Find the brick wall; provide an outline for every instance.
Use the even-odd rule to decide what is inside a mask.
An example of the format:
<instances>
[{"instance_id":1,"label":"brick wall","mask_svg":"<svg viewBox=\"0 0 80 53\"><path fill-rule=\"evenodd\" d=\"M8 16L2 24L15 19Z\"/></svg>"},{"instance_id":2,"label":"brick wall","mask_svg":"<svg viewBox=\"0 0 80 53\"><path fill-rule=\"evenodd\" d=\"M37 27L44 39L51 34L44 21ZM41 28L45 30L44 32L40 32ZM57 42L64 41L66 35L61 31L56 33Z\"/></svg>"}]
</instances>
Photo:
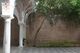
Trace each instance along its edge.
<instances>
[{"instance_id":1,"label":"brick wall","mask_svg":"<svg viewBox=\"0 0 80 53\"><path fill-rule=\"evenodd\" d=\"M78 26L79 27L75 27L72 25L68 26L63 23L62 21L58 20L58 23L57 21L56 25L51 26L49 23L49 21L43 17L39 15L36 15L34 19L34 17L30 19L29 18L29 22L27 28L27 41L26 41L28 46L32 46L37 45L41 43L44 43L50 41L65 41L65 40L69 41L73 41L74 42L75 41L76 42L80 40L80 27Z\"/></svg>"}]
</instances>

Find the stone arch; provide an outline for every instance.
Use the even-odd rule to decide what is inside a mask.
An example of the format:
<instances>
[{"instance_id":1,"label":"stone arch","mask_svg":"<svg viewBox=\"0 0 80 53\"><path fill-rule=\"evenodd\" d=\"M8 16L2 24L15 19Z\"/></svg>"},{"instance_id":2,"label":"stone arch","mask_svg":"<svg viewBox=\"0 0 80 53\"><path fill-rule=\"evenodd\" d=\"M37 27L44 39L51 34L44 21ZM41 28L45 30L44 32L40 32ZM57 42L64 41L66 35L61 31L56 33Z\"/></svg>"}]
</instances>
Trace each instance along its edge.
<instances>
[{"instance_id":1,"label":"stone arch","mask_svg":"<svg viewBox=\"0 0 80 53\"><path fill-rule=\"evenodd\" d=\"M15 8L14 13L14 17L16 17L19 23L19 13L17 8Z\"/></svg>"},{"instance_id":2,"label":"stone arch","mask_svg":"<svg viewBox=\"0 0 80 53\"><path fill-rule=\"evenodd\" d=\"M11 46L18 46L19 44L19 29L18 20L16 16L14 15L15 18L12 20L11 27Z\"/></svg>"},{"instance_id":3,"label":"stone arch","mask_svg":"<svg viewBox=\"0 0 80 53\"><path fill-rule=\"evenodd\" d=\"M18 38L19 34L19 29L18 22L19 18L18 20L19 16L19 14L17 10L17 8L15 8L14 13L14 19L12 19L12 21L11 26L12 24L11 29L12 29L11 32L11 45L14 46L18 46L19 40L19 36ZM4 26L5 22L4 24L4 19L0 17L0 47L3 46L3 42L4 30Z\"/></svg>"},{"instance_id":4,"label":"stone arch","mask_svg":"<svg viewBox=\"0 0 80 53\"><path fill-rule=\"evenodd\" d=\"M18 20L16 15L14 15L14 19L12 19L12 21L11 26L12 24L11 29L12 29L11 32L11 46L18 46L18 41L19 43L18 39L19 41L18 35L19 37L19 31ZM4 33L4 26L5 22L4 24L4 19L0 17L0 47L4 46L3 45L3 41Z\"/></svg>"},{"instance_id":5,"label":"stone arch","mask_svg":"<svg viewBox=\"0 0 80 53\"><path fill-rule=\"evenodd\" d=\"M11 45L14 46L19 46L19 21L20 15L19 17L20 14L17 7L15 7L14 14L14 19L12 19L11 28L12 29L11 34L12 35L11 38Z\"/></svg>"}]
</instances>

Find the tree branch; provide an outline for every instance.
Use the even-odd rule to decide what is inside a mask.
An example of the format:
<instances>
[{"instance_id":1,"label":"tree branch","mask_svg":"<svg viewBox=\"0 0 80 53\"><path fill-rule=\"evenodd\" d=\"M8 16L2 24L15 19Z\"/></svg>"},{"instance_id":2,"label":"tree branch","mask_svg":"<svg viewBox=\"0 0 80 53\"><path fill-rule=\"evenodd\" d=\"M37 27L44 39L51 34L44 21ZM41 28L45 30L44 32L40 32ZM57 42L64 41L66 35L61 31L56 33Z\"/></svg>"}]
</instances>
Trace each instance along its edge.
<instances>
[{"instance_id":1,"label":"tree branch","mask_svg":"<svg viewBox=\"0 0 80 53\"><path fill-rule=\"evenodd\" d=\"M33 41L33 45L35 48L36 44L36 40L38 36L38 34L45 20L45 18L44 18L39 27L40 28L38 28Z\"/></svg>"}]
</instances>

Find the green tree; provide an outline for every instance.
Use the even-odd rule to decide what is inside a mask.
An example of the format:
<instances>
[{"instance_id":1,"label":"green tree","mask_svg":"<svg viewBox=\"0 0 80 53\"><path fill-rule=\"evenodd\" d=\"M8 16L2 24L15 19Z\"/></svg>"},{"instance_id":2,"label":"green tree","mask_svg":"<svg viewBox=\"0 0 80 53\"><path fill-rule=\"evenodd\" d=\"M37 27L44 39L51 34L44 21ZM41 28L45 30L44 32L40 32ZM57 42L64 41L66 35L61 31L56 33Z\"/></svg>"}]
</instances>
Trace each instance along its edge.
<instances>
[{"instance_id":1,"label":"green tree","mask_svg":"<svg viewBox=\"0 0 80 53\"><path fill-rule=\"evenodd\" d=\"M46 16L46 17L50 22L51 23L54 21L52 20L57 21L55 20L60 19L64 21L65 22L79 23L78 24L80 23L80 0L36 0L36 2L38 2L36 9L37 9L37 12L41 13ZM55 17L58 16L58 18Z\"/></svg>"}]
</instances>

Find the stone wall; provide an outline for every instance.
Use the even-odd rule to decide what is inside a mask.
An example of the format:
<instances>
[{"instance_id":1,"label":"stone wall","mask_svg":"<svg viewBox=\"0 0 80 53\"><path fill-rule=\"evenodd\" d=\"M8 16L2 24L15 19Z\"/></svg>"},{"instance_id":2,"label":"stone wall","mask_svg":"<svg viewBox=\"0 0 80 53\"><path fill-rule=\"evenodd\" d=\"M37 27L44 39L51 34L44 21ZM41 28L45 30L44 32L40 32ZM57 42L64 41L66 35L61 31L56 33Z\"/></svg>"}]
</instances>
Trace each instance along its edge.
<instances>
[{"instance_id":1,"label":"stone wall","mask_svg":"<svg viewBox=\"0 0 80 53\"><path fill-rule=\"evenodd\" d=\"M29 21L27 27L27 45L29 46L33 46L38 45L42 43L45 43L51 41L70 41L77 42L78 41L79 43L80 37L80 27L75 27L72 25L68 26L64 25L66 24L59 20L58 21L55 25L51 26L49 23L49 21L42 16L38 15L36 15L34 19L34 17L30 18L29 17Z\"/></svg>"}]
</instances>

